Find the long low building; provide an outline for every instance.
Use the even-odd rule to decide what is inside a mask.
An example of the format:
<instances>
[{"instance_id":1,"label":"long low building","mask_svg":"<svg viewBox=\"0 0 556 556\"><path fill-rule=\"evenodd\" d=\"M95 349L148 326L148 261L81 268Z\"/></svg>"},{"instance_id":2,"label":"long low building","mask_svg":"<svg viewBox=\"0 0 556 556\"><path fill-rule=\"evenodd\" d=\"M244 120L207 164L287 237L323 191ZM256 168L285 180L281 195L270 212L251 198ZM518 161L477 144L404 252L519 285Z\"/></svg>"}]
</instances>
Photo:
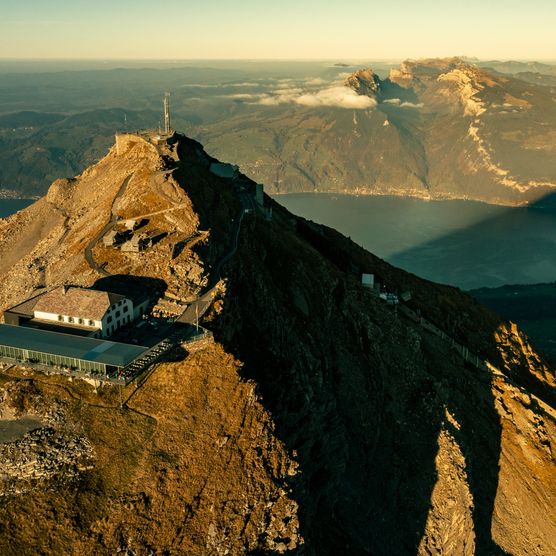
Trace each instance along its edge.
<instances>
[{"instance_id":1,"label":"long low building","mask_svg":"<svg viewBox=\"0 0 556 556\"><path fill-rule=\"evenodd\" d=\"M104 340L30 328L0 324L0 357L19 362L35 363L64 370L71 370L96 375L102 378L114 375L145 353L149 348L141 346L120 343Z\"/></svg>"}]
</instances>

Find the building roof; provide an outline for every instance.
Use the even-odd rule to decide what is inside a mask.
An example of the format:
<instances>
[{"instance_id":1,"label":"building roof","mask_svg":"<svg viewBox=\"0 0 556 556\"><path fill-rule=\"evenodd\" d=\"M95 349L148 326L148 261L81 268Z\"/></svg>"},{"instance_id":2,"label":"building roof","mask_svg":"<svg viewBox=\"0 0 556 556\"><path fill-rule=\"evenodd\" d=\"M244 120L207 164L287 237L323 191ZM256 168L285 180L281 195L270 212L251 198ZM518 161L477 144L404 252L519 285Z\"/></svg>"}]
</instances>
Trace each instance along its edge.
<instances>
[{"instance_id":1,"label":"building roof","mask_svg":"<svg viewBox=\"0 0 556 556\"><path fill-rule=\"evenodd\" d=\"M45 292L41 292L33 297L26 300L21 303L10 308L6 310L12 313L28 316L33 316L35 306L44 293Z\"/></svg>"},{"instance_id":2,"label":"building roof","mask_svg":"<svg viewBox=\"0 0 556 556\"><path fill-rule=\"evenodd\" d=\"M117 294L95 290L73 287L59 287L43 295L34 306L34 311L63 315L86 319L97 320L97 321L102 319L111 305L124 298L124 296Z\"/></svg>"},{"instance_id":3,"label":"building roof","mask_svg":"<svg viewBox=\"0 0 556 556\"><path fill-rule=\"evenodd\" d=\"M46 353L88 361L97 362L118 367L125 367L150 348L146 347L66 334L4 324L0 324L0 345Z\"/></svg>"}]
</instances>

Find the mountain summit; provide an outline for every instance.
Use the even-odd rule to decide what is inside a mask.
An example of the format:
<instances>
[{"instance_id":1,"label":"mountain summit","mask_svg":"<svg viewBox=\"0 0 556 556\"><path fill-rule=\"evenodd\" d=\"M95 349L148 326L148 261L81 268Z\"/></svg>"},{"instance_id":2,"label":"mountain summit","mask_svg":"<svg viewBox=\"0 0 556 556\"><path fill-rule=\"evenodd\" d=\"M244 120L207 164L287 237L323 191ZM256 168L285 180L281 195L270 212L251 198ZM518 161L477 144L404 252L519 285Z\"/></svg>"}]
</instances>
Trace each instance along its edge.
<instances>
[{"instance_id":1,"label":"mountain summit","mask_svg":"<svg viewBox=\"0 0 556 556\"><path fill-rule=\"evenodd\" d=\"M555 435L554 374L514 325L504 322L458 289L427 282L387 264L335 231L290 214L235 168L209 157L200 144L181 135L130 134L119 136L107 156L75 178L55 181L44 198L0 223L0 307L4 310L51 289L69 284L149 298L149 314L122 330L116 341L167 339L172 347L125 387L36 370L32 364L3 364L0 389L1 419L33 429L0 443L0 552L58 554L440 554L555 553L553 439ZM177 326L208 330L203 344L180 343ZM128 250L112 243L115 230L145 239Z\"/></svg>"},{"instance_id":2,"label":"mountain summit","mask_svg":"<svg viewBox=\"0 0 556 556\"><path fill-rule=\"evenodd\" d=\"M375 98L379 90L380 84L380 78L370 69L358 70L345 79L345 85L351 88L359 94L363 94Z\"/></svg>"}]
</instances>

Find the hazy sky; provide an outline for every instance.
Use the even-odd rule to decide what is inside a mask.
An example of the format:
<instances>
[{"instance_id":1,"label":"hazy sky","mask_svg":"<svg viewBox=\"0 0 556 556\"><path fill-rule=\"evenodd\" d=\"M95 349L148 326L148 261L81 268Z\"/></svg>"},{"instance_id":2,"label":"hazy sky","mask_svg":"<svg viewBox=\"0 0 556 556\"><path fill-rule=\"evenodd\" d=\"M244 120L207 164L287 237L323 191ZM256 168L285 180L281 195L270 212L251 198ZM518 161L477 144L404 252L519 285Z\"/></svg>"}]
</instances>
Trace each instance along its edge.
<instances>
[{"instance_id":1,"label":"hazy sky","mask_svg":"<svg viewBox=\"0 0 556 556\"><path fill-rule=\"evenodd\" d=\"M0 0L0 58L88 58L193 59L197 58L360 59L393 59L410 57L464 55L485 58L556 59L556 0L283 0L89 0Z\"/></svg>"}]
</instances>

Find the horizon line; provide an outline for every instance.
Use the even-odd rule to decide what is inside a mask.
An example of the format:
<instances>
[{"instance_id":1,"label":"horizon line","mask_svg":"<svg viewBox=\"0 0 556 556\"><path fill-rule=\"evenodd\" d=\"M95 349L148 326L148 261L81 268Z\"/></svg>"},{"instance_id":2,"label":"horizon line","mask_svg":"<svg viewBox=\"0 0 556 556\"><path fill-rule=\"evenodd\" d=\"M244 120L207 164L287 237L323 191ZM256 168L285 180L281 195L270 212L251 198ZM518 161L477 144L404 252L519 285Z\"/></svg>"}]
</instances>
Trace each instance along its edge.
<instances>
[{"instance_id":1,"label":"horizon line","mask_svg":"<svg viewBox=\"0 0 556 556\"><path fill-rule=\"evenodd\" d=\"M316 58L263 57L257 58L221 58L217 57L205 58L148 58L138 57L134 58L128 57L84 57L78 58L56 57L0 57L0 62L48 62L52 61L81 62L85 61L106 62L124 61L145 62L160 62L169 63L210 61L227 62L259 62L263 61L282 62L354 62L361 61L394 62L408 60L460 58L483 61L524 62L556 62L556 56L552 58L524 58L512 57L508 58L468 56L460 54L456 55L442 55L413 57L409 56L395 57L382 57L378 58L368 57L344 57L334 58L330 57Z\"/></svg>"}]
</instances>

